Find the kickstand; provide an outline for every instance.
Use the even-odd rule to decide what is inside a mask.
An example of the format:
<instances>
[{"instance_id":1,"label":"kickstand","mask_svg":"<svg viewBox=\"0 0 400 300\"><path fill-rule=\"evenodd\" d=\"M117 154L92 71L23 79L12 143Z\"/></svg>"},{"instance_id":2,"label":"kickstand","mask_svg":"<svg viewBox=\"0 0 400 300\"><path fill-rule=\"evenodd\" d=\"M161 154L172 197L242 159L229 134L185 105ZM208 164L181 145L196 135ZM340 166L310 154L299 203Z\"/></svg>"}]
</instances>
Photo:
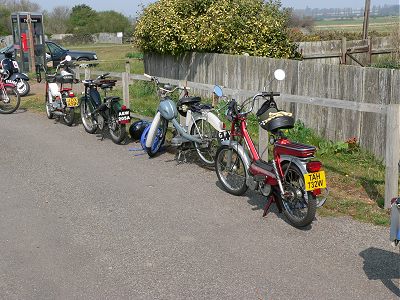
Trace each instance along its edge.
<instances>
[{"instance_id":1,"label":"kickstand","mask_svg":"<svg viewBox=\"0 0 400 300\"><path fill-rule=\"evenodd\" d=\"M264 217L267 215L269 209L272 204L272 203L276 203L275 197L272 195L268 197L268 200L264 208L263 218Z\"/></svg>"}]
</instances>

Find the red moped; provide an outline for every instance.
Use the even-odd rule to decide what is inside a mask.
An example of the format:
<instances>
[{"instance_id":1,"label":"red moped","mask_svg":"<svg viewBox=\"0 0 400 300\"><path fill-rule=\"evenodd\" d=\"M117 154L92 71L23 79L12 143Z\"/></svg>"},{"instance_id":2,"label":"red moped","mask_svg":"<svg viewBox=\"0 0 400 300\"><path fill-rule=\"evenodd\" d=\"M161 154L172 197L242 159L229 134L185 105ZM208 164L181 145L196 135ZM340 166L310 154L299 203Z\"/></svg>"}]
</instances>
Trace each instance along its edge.
<instances>
[{"instance_id":1,"label":"red moped","mask_svg":"<svg viewBox=\"0 0 400 300\"><path fill-rule=\"evenodd\" d=\"M303 227L311 224L315 217L316 208L323 205L325 201L326 182L325 173L322 169L322 162L313 160L316 152L316 147L308 145L292 142L284 135L283 130L293 128L294 120L290 113L279 111L273 97L281 95L275 92L260 92L240 105L233 99L229 101L226 115L231 124L231 130L225 133L225 139L216 154L215 168L219 181L226 191L234 195L243 195L247 189L256 190L268 198L264 211L264 217L272 203L276 203L279 211L283 213L294 227ZM267 130L270 134L270 142L273 146L273 158L268 162L261 159L257 150L247 130L247 116L253 110L255 101L260 98L265 101L256 114L261 128ZM284 70L275 70L275 78L282 81L285 76ZM217 89L216 94L222 96L222 90ZM250 105L249 111L242 110Z\"/></svg>"}]
</instances>

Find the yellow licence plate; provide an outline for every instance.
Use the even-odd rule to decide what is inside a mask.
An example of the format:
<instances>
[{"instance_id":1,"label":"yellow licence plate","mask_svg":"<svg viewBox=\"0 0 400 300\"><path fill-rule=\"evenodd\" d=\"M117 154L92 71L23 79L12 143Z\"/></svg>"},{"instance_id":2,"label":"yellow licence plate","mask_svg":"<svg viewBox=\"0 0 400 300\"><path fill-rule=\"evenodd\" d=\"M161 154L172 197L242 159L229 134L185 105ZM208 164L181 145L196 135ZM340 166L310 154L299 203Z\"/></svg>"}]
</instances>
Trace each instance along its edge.
<instances>
[{"instance_id":1,"label":"yellow licence plate","mask_svg":"<svg viewBox=\"0 0 400 300\"><path fill-rule=\"evenodd\" d=\"M316 190L314 189L326 188L326 184L325 173L324 171L321 171L317 172L304 174L305 186L306 190L309 191Z\"/></svg>"},{"instance_id":2,"label":"yellow licence plate","mask_svg":"<svg viewBox=\"0 0 400 300\"><path fill-rule=\"evenodd\" d=\"M77 97L73 97L71 98L66 98L66 101L67 107L77 107L79 103Z\"/></svg>"}]
</instances>

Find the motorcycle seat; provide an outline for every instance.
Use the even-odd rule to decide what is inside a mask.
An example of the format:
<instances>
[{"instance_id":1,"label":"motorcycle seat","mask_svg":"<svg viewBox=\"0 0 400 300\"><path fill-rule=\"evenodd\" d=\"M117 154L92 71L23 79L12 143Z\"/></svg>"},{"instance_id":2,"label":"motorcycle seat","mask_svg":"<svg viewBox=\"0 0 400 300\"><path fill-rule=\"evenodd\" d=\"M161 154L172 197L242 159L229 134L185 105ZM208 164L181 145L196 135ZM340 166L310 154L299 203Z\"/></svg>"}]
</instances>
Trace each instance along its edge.
<instances>
[{"instance_id":1,"label":"motorcycle seat","mask_svg":"<svg viewBox=\"0 0 400 300\"><path fill-rule=\"evenodd\" d=\"M190 110L193 112L201 112L203 110L207 110L212 109L212 106L207 104L204 104L197 102L191 105L190 106Z\"/></svg>"},{"instance_id":2,"label":"motorcycle seat","mask_svg":"<svg viewBox=\"0 0 400 300\"><path fill-rule=\"evenodd\" d=\"M190 97L185 97L181 98L178 102L178 105L182 105L184 104L189 105L195 103L197 103L201 101L201 97L193 96L188 96Z\"/></svg>"},{"instance_id":3,"label":"motorcycle seat","mask_svg":"<svg viewBox=\"0 0 400 300\"><path fill-rule=\"evenodd\" d=\"M105 102L116 102L120 101L120 97L116 96L109 96L105 98Z\"/></svg>"},{"instance_id":4,"label":"motorcycle seat","mask_svg":"<svg viewBox=\"0 0 400 300\"><path fill-rule=\"evenodd\" d=\"M102 84L101 83L100 88L104 90L105 89L110 89L114 86L116 85L114 84Z\"/></svg>"}]
</instances>

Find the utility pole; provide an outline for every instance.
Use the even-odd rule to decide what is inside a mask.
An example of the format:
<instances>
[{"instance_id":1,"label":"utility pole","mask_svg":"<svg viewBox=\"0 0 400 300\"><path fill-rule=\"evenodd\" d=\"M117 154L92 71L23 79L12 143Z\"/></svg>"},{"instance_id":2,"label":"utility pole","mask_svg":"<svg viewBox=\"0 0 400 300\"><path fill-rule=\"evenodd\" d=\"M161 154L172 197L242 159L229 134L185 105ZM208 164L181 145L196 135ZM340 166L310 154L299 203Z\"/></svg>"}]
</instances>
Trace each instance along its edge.
<instances>
[{"instance_id":1,"label":"utility pole","mask_svg":"<svg viewBox=\"0 0 400 300\"><path fill-rule=\"evenodd\" d=\"M364 18L363 27L363 36L362 34L363 40L367 40L368 36L368 27L369 21L370 3L371 1L369 0L365 0Z\"/></svg>"}]
</instances>

